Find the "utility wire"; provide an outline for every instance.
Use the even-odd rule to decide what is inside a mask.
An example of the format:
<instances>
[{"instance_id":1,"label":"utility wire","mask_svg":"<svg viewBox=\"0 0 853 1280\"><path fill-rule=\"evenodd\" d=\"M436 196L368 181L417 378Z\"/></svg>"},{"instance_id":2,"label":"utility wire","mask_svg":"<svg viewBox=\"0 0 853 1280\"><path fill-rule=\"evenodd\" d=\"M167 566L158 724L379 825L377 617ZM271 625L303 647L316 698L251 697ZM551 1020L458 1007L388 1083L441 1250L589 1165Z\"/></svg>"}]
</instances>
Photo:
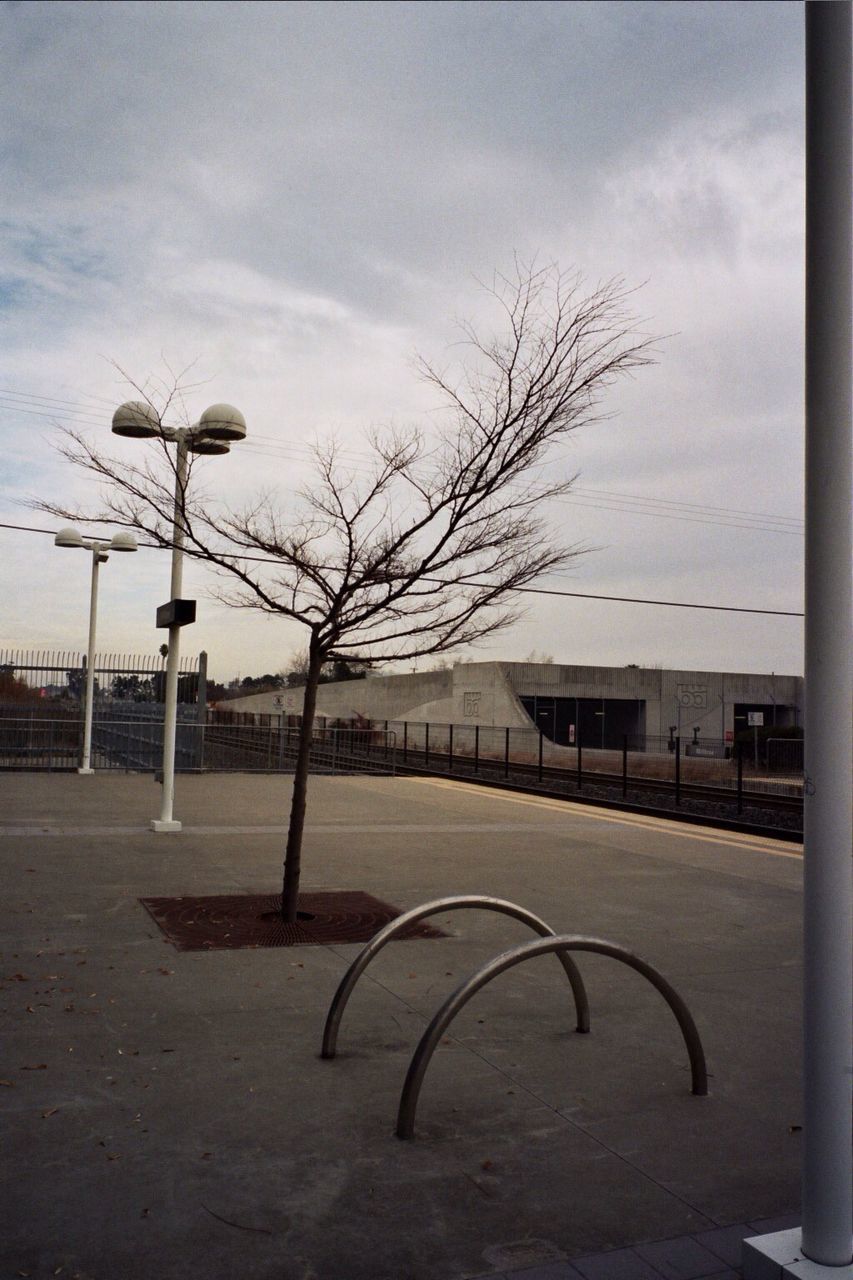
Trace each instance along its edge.
<instances>
[{"instance_id":1,"label":"utility wire","mask_svg":"<svg viewBox=\"0 0 853 1280\"><path fill-rule=\"evenodd\" d=\"M772 533L801 534L804 526L801 519L742 509L732 509L710 505L642 496L576 485L570 492L554 501L608 511L616 511L733 528L755 529ZM18 412L79 425L105 426L107 417L93 416L100 411L91 406L71 401L0 388L0 403ZM271 437L253 434L241 443L241 450L256 455L308 461L312 455L311 445L297 441L284 443ZM340 455L344 457L368 460L370 455L357 449L340 449ZM26 403L39 403L37 408L24 408L9 398ZM364 470L354 464L352 470Z\"/></svg>"},{"instance_id":2,"label":"utility wire","mask_svg":"<svg viewBox=\"0 0 853 1280\"><path fill-rule=\"evenodd\" d=\"M650 605L660 607L686 608L737 613L790 617L804 617L803 612L751 608L700 603L617 596L543 588L517 587L512 590L519 593L560 597L590 599ZM234 560L280 565L281 561L275 558L226 552L222 555L230 555ZM0 528L53 535L57 531L0 522ZM140 548L162 550L170 549L155 543L139 543ZM184 547L184 555L205 562L205 558ZM421 580L439 585L446 585L440 578L425 577ZM478 586L488 586L489 584L472 579L465 585ZM94 523L110 523L105 521L95 521Z\"/></svg>"}]
</instances>

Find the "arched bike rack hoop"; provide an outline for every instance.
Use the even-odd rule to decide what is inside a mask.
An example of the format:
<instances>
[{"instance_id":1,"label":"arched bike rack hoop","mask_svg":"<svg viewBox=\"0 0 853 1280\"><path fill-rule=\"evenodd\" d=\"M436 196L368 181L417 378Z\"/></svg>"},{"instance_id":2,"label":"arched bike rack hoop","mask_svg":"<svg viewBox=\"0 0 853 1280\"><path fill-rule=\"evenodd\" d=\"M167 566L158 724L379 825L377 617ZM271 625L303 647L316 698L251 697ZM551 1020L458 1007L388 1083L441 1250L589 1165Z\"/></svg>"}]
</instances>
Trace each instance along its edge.
<instances>
[{"instance_id":1,"label":"arched bike rack hoop","mask_svg":"<svg viewBox=\"0 0 853 1280\"><path fill-rule=\"evenodd\" d=\"M496 957L452 992L438 1011L424 1033L411 1061L401 1096L396 1130L397 1138L408 1139L413 1137L416 1108L425 1073L434 1051L452 1020L474 994L500 973L526 960L551 952L586 951L610 956L635 969L650 981L667 1001L681 1029L690 1059L693 1095L707 1095L707 1070L701 1041L693 1019L684 1001L663 976L651 965L619 945L601 939L572 935L563 935L524 944Z\"/></svg>"},{"instance_id":2,"label":"arched bike rack hoop","mask_svg":"<svg viewBox=\"0 0 853 1280\"><path fill-rule=\"evenodd\" d=\"M537 916L514 903L489 896L458 895L428 902L397 917L377 933L354 960L341 981L331 1003L324 1028L321 1057L328 1059L335 1057L338 1031L343 1013L357 980L370 962L386 944L409 926L432 915L467 908L489 910L508 915L528 925L543 938L555 938L555 932ZM589 1031L589 1007L586 991L578 968L566 953L557 953L572 988L576 1011L578 1032L585 1033Z\"/></svg>"}]
</instances>

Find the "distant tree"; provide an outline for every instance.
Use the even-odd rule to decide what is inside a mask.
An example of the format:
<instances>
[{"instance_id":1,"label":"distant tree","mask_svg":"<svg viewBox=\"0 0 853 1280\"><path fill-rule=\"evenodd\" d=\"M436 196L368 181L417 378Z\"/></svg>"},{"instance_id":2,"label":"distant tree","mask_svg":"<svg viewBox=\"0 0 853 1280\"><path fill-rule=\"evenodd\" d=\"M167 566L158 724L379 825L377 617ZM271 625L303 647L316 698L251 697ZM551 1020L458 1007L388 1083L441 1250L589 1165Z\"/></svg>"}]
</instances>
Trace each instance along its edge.
<instances>
[{"instance_id":1,"label":"distant tree","mask_svg":"<svg viewBox=\"0 0 853 1280\"><path fill-rule=\"evenodd\" d=\"M20 703L39 700L41 695L38 690L32 688L23 680L15 676L15 667L10 664L5 664L0 667L0 701Z\"/></svg>"},{"instance_id":2,"label":"distant tree","mask_svg":"<svg viewBox=\"0 0 853 1280\"><path fill-rule=\"evenodd\" d=\"M554 656L543 651L541 652L534 649L529 652L524 661L531 664L537 664L552 665L554 662Z\"/></svg>"},{"instance_id":3,"label":"distant tree","mask_svg":"<svg viewBox=\"0 0 853 1280\"><path fill-rule=\"evenodd\" d=\"M366 678L368 666L355 662L349 662L343 659L336 659L325 667L321 677L321 681L331 682L360 680Z\"/></svg>"},{"instance_id":4,"label":"distant tree","mask_svg":"<svg viewBox=\"0 0 853 1280\"><path fill-rule=\"evenodd\" d=\"M266 494L241 511L219 510L196 486L184 485L179 515L187 552L210 564L234 584L219 591L220 598L237 607L251 607L302 623L308 631L306 680L284 868L281 916L296 919L311 742L319 683L327 663L402 662L468 647L506 628L520 616L519 590L568 563L581 549L556 542L547 532L542 509L547 500L567 492L573 482L545 460L549 447L600 416L600 395L616 378L650 362L652 339L639 334L628 310L630 293L616 280L584 293L579 279L550 268L528 270L517 265L513 278L497 277L489 292L500 313L499 329L482 335L469 324L462 326L468 355L457 375L421 360L420 371L445 413L428 435L415 428L372 432L370 473L363 479L339 458L335 441L315 447L316 481L302 492L302 513L284 515ZM64 456L106 482L104 517L135 529L166 548L171 545L175 463L160 439L152 441L151 463L136 466L103 455L77 431L67 430ZM80 512L42 501L36 506L67 519L86 519ZM150 406L162 416L180 394L173 386L160 404Z\"/></svg>"},{"instance_id":5,"label":"distant tree","mask_svg":"<svg viewBox=\"0 0 853 1280\"><path fill-rule=\"evenodd\" d=\"M114 699L139 703L154 701L154 690L152 681L150 677L143 678L135 673L114 675L110 685L110 693Z\"/></svg>"},{"instance_id":6,"label":"distant tree","mask_svg":"<svg viewBox=\"0 0 853 1280\"><path fill-rule=\"evenodd\" d=\"M85 697L86 687L86 666L78 668L73 668L66 671L67 691L67 696L71 698L82 702ZM93 681L93 693L96 698L100 691L100 685L96 675Z\"/></svg>"},{"instance_id":7,"label":"distant tree","mask_svg":"<svg viewBox=\"0 0 853 1280\"><path fill-rule=\"evenodd\" d=\"M184 705L194 705L198 700L198 688L199 680L197 672L178 674L177 687L177 703ZM160 703L165 703L166 671L159 671L154 673L151 679L153 694L153 701Z\"/></svg>"}]
</instances>

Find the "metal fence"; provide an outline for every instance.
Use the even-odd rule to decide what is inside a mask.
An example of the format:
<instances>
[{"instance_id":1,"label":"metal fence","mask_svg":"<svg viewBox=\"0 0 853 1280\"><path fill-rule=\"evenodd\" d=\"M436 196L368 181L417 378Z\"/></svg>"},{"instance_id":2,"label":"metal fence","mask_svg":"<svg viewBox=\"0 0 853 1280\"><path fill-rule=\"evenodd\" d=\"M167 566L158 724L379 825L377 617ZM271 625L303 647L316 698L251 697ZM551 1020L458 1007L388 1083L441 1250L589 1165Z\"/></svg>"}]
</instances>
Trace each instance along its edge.
<instances>
[{"instance_id":1,"label":"metal fence","mask_svg":"<svg viewBox=\"0 0 853 1280\"><path fill-rule=\"evenodd\" d=\"M691 791L718 791L780 799L802 799L802 739L768 739L755 757L750 746L717 739L625 736L621 750L594 748L579 742L571 746L555 744L537 729L430 723L388 720L378 722L380 728L396 734L400 767L543 785L559 790L580 790L597 783L620 787L624 793L639 787L647 791L657 785L680 796Z\"/></svg>"},{"instance_id":2,"label":"metal fence","mask_svg":"<svg viewBox=\"0 0 853 1280\"><path fill-rule=\"evenodd\" d=\"M801 807L803 791L802 740L768 737L759 745L698 738L624 738L621 751L589 747L580 742L570 746L557 745L536 729L399 721L330 723L319 716L313 732L310 765L312 772L393 774L400 771L426 772L537 787L564 794L576 794L671 807L723 799L740 813L751 803ZM177 771L292 772L295 766L300 718L276 715L209 711L191 705L178 707L175 766ZM16 703L0 708L0 768L74 769L82 756L83 719L77 707L44 703L27 706ZM92 765L95 769L156 772L162 767L163 706L149 703L97 704L93 716Z\"/></svg>"},{"instance_id":3,"label":"metal fence","mask_svg":"<svg viewBox=\"0 0 853 1280\"><path fill-rule=\"evenodd\" d=\"M87 655L73 651L48 651L0 649L0 703L20 708L22 714L28 709L41 716L53 717L63 707L81 706L84 697L87 671ZM158 654L131 655L112 653L95 655L94 665L94 708L112 708L120 716L126 708L156 704L164 699L165 677L165 656ZM179 660L179 701L193 704L205 702L206 654L184 656Z\"/></svg>"},{"instance_id":4,"label":"metal fence","mask_svg":"<svg viewBox=\"0 0 853 1280\"><path fill-rule=\"evenodd\" d=\"M206 724L195 719L195 708L180 708L176 726L175 771L293 772L295 766L299 729L293 725L220 722L214 712ZM82 761L83 720L78 713L59 716L12 715L0 708L0 769L74 770ZM145 707L119 719L100 710L93 718L91 764L96 770L157 773L162 767L163 739L163 709ZM312 773L395 773L396 743L393 731L319 726L314 729L309 763Z\"/></svg>"}]
</instances>

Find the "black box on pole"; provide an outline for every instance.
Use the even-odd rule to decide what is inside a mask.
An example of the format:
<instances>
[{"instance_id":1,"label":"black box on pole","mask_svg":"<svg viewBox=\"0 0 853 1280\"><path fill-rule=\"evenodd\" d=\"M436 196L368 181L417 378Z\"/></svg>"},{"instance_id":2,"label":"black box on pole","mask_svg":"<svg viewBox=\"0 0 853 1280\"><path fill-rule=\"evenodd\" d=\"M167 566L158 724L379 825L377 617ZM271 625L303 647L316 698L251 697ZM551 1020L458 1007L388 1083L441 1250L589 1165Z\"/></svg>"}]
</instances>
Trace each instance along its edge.
<instances>
[{"instance_id":1,"label":"black box on pole","mask_svg":"<svg viewBox=\"0 0 853 1280\"><path fill-rule=\"evenodd\" d=\"M188 599L174 599L156 608L156 628L167 628L173 626L182 626L194 623L196 619L196 601Z\"/></svg>"}]
</instances>

